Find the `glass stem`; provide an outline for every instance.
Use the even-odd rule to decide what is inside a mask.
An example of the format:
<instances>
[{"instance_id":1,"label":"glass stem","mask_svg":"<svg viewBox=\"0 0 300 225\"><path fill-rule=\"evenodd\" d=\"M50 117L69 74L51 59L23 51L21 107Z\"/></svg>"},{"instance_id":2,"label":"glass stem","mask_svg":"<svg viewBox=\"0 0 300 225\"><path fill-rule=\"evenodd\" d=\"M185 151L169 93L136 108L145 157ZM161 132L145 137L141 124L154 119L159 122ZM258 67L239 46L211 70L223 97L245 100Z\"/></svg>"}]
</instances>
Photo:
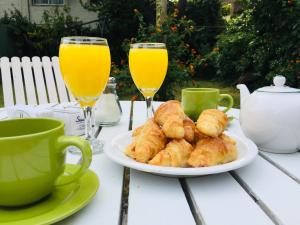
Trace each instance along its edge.
<instances>
[{"instance_id":1,"label":"glass stem","mask_svg":"<svg viewBox=\"0 0 300 225\"><path fill-rule=\"evenodd\" d=\"M147 117L148 119L152 117L153 117L153 110L152 105L153 97L145 97L146 104L147 108Z\"/></svg>"},{"instance_id":2,"label":"glass stem","mask_svg":"<svg viewBox=\"0 0 300 225\"><path fill-rule=\"evenodd\" d=\"M86 140L90 140L93 139L94 129L94 124L92 112L92 107L88 106L84 107L83 107L85 123L85 138Z\"/></svg>"}]
</instances>

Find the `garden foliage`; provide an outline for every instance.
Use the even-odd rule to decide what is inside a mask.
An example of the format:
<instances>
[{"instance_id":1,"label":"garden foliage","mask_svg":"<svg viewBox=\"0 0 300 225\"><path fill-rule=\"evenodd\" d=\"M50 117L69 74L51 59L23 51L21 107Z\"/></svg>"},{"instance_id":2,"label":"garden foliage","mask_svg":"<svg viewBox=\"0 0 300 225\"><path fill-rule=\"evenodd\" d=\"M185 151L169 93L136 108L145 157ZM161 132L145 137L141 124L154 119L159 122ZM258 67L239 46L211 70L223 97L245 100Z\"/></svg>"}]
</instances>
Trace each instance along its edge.
<instances>
[{"instance_id":1,"label":"garden foliage","mask_svg":"<svg viewBox=\"0 0 300 225\"><path fill-rule=\"evenodd\" d=\"M217 46L218 50L207 55L206 59L216 70L216 78L236 83L247 83L256 88L266 84L270 84L272 78L277 74L281 74L287 76L289 85L299 86L300 76L300 1L292 0L250 0L245 2L246 9L239 15L228 21L225 32L218 36Z\"/></svg>"},{"instance_id":2,"label":"garden foliage","mask_svg":"<svg viewBox=\"0 0 300 225\"><path fill-rule=\"evenodd\" d=\"M77 19L70 16L68 7L61 8L55 8L50 11L44 11L41 23L39 24L31 23L27 18L22 16L18 10L10 11L9 13L5 13L4 17L0 18L0 26L9 26L11 29L13 34L12 37L17 44L19 48L15 55L20 56L35 56L33 55L43 56L45 55L50 56L57 55L60 41L61 37L65 36L82 35L94 35L98 36L98 29L84 26L82 26L82 22Z\"/></svg>"},{"instance_id":3,"label":"garden foliage","mask_svg":"<svg viewBox=\"0 0 300 225\"><path fill-rule=\"evenodd\" d=\"M131 43L142 42L165 42L168 50L169 59L168 74L157 96L160 99L167 99L174 98L174 94L172 91L172 87L175 83L186 79L190 79L195 73L195 62L201 58L201 56L198 51L191 46L191 37L195 31L195 23L191 20L187 19L187 17L177 17L178 10L175 10L173 14L163 21L160 27L155 27L154 25L146 26L143 19L143 15L137 10L135 10L136 15L140 22L139 25L137 36L130 39L126 39L123 44L123 49L128 54ZM131 80L128 68L127 58L123 64L124 64L122 72L122 80L126 79L126 74L128 80ZM118 74L116 74L117 80L118 78Z\"/></svg>"},{"instance_id":4,"label":"garden foliage","mask_svg":"<svg viewBox=\"0 0 300 225\"><path fill-rule=\"evenodd\" d=\"M98 12L98 25L93 27L85 26L83 22L70 16L68 8L46 11L40 24L31 23L17 11L13 11L0 18L0 26L7 26L12 31L14 41L17 47L15 55L21 56L46 55L57 55L61 36L80 35L102 36L108 38L113 60L112 69L112 75L118 79L118 91L121 96L129 96L138 92L131 79L128 67L128 53L130 43L139 42L163 42L167 45L169 56L169 67L166 79L157 97L162 100L174 98L173 87L180 84L184 81L202 79L218 80L231 85L238 83L246 83L254 89L270 83L273 76L280 74L287 76L289 85L299 87L300 75L300 0L242 0L244 9L237 15L228 15L231 10L228 4L221 6L220 0L180 0L176 3L169 1L169 15L160 27L155 27L155 0L92 0L87 4L82 4L85 8Z\"/></svg>"}]
</instances>

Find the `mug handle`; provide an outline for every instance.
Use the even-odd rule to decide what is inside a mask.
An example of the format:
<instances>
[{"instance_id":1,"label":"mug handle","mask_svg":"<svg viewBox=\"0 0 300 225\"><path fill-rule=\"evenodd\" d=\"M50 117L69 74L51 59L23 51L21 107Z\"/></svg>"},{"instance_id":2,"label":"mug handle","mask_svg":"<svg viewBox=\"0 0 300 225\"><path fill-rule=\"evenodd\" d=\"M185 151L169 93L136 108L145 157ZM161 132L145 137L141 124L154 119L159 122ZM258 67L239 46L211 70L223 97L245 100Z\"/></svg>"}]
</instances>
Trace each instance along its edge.
<instances>
[{"instance_id":1,"label":"mug handle","mask_svg":"<svg viewBox=\"0 0 300 225\"><path fill-rule=\"evenodd\" d=\"M228 111L228 110L232 108L234 101L231 95L227 94L220 94L220 100L218 101L223 101L221 100L226 99L228 100L228 104L224 110L223 111L224 113Z\"/></svg>"},{"instance_id":2,"label":"mug handle","mask_svg":"<svg viewBox=\"0 0 300 225\"><path fill-rule=\"evenodd\" d=\"M62 152L65 148L71 145L78 147L82 153L82 160L81 167L74 173L67 175L63 175L59 176L55 183L56 186L65 185L73 182L78 179L83 175L90 165L92 160L92 151L90 146L88 142L85 140L79 137L73 136L61 136L57 139L57 143L59 150L60 148Z\"/></svg>"}]
</instances>

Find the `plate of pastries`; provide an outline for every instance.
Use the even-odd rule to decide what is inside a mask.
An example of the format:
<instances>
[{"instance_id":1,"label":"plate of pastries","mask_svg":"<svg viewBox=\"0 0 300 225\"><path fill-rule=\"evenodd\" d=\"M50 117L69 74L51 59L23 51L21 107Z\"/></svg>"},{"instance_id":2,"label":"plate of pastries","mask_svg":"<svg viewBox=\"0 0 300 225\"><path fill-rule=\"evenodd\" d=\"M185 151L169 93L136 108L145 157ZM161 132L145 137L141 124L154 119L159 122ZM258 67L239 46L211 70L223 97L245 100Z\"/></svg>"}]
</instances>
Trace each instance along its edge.
<instances>
[{"instance_id":1,"label":"plate of pastries","mask_svg":"<svg viewBox=\"0 0 300 225\"><path fill-rule=\"evenodd\" d=\"M112 148L107 148L105 152L109 158L121 165L134 169L159 175L175 177L186 177L212 174L224 172L236 169L246 165L254 159L258 152L257 146L250 140L245 137L242 137L225 130L229 122L227 115L223 112L217 109L208 109L203 111L196 122L193 121L185 115L180 102L175 100L170 100L160 105L154 113L154 117L149 119L142 125L131 131L116 136L112 141Z\"/></svg>"}]
</instances>

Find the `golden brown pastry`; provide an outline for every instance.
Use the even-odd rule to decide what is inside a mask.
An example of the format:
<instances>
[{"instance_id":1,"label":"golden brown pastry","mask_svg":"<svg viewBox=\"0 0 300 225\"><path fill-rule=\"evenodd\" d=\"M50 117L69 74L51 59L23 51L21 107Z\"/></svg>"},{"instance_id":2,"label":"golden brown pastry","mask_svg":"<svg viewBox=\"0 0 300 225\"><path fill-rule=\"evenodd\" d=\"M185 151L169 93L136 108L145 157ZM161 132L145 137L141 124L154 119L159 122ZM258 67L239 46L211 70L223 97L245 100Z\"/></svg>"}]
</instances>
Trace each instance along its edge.
<instances>
[{"instance_id":1,"label":"golden brown pastry","mask_svg":"<svg viewBox=\"0 0 300 225\"><path fill-rule=\"evenodd\" d=\"M199 132L212 137L218 137L225 129L228 123L228 119L225 113L216 109L207 109L202 112L197 121L197 125L196 126Z\"/></svg>"},{"instance_id":2,"label":"golden brown pastry","mask_svg":"<svg viewBox=\"0 0 300 225\"><path fill-rule=\"evenodd\" d=\"M225 135L223 135L220 137L213 138L211 137L199 140L197 143L196 147L194 150L191 154L189 159L188 160L188 165L192 166L193 167L200 167L211 166L219 164L223 164L234 160L237 158L237 151L235 141Z\"/></svg>"},{"instance_id":3,"label":"golden brown pastry","mask_svg":"<svg viewBox=\"0 0 300 225\"><path fill-rule=\"evenodd\" d=\"M142 126L144 125L140 126L134 129L132 133L132 143L128 145L126 149L125 150L125 154L130 157L133 158L135 158L135 147L137 138L140 134L144 126Z\"/></svg>"},{"instance_id":4,"label":"golden brown pastry","mask_svg":"<svg viewBox=\"0 0 300 225\"><path fill-rule=\"evenodd\" d=\"M135 141L131 141L133 142L131 143L126 147L125 152L124 150L125 155L129 156L131 158L135 159L135 145L136 145Z\"/></svg>"},{"instance_id":5,"label":"golden brown pastry","mask_svg":"<svg viewBox=\"0 0 300 225\"><path fill-rule=\"evenodd\" d=\"M227 155L226 153L226 158L224 160L225 162L229 162L235 160L237 157L237 150L236 141L225 134L224 133L220 136L224 143L228 151Z\"/></svg>"},{"instance_id":6,"label":"golden brown pastry","mask_svg":"<svg viewBox=\"0 0 300 225\"><path fill-rule=\"evenodd\" d=\"M164 134L160 128L154 121L154 119L149 119L145 124L141 130L139 135L134 138L132 143L126 148L125 153L128 156L136 160L136 161L146 163L151 159L160 151L165 148L166 140L166 138Z\"/></svg>"},{"instance_id":7,"label":"golden brown pastry","mask_svg":"<svg viewBox=\"0 0 300 225\"><path fill-rule=\"evenodd\" d=\"M195 140L194 140L196 144L199 140L203 139L211 137L202 133L197 129L195 129Z\"/></svg>"},{"instance_id":8,"label":"golden brown pastry","mask_svg":"<svg viewBox=\"0 0 300 225\"><path fill-rule=\"evenodd\" d=\"M127 146L124 153L128 156L134 159L135 157L135 147L137 139L141 132L144 126L141 126L137 127L137 128L133 130L132 135L132 143Z\"/></svg>"},{"instance_id":9,"label":"golden brown pastry","mask_svg":"<svg viewBox=\"0 0 300 225\"><path fill-rule=\"evenodd\" d=\"M185 117L183 121L184 133L184 139L191 143L194 142L195 136L195 132L196 128L195 124L190 118L186 117Z\"/></svg>"},{"instance_id":10,"label":"golden brown pastry","mask_svg":"<svg viewBox=\"0 0 300 225\"><path fill-rule=\"evenodd\" d=\"M141 132L143 128L143 124L142 126L140 126L133 130L135 131L132 132L132 136L134 137L138 136Z\"/></svg>"},{"instance_id":11,"label":"golden brown pastry","mask_svg":"<svg viewBox=\"0 0 300 225\"><path fill-rule=\"evenodd\" d=\"M184 133L183 120L185 117L185 115L181 106L180 102L175 100L170 100L160 105L156 111L154 115L154 120L161 126L163 131L168 138L175 138L180 139L184 137Z\"/></svg>"},{"instance_id":12,"label":"golden brown pastry","mask_svg":"<svg viewBox=\"0 0 300 225\"><path fill-rule=\"evenodd\" d=\"M184 137L185 133L185 131L183 125L183 120L177 115L170 115L164 124L163 123L162 130L167 137L169 138L173 138L180 139Z\"/></svg>"},{"instance_id":13,"label":"golden brown pastry","mask_svg":"<svg viewBox=\"0 0 300 225\"><path fill-rule=\"evenodd\" d=\"M173 140L167 144L166 148L158 153L153 159L149 161L149 164L154 165L162 166L177 167L186 167L187 165L187 161L191 153L193 148L192 145L183 139L177 140L175 139Z\"/></svg>"}]
</instances>

